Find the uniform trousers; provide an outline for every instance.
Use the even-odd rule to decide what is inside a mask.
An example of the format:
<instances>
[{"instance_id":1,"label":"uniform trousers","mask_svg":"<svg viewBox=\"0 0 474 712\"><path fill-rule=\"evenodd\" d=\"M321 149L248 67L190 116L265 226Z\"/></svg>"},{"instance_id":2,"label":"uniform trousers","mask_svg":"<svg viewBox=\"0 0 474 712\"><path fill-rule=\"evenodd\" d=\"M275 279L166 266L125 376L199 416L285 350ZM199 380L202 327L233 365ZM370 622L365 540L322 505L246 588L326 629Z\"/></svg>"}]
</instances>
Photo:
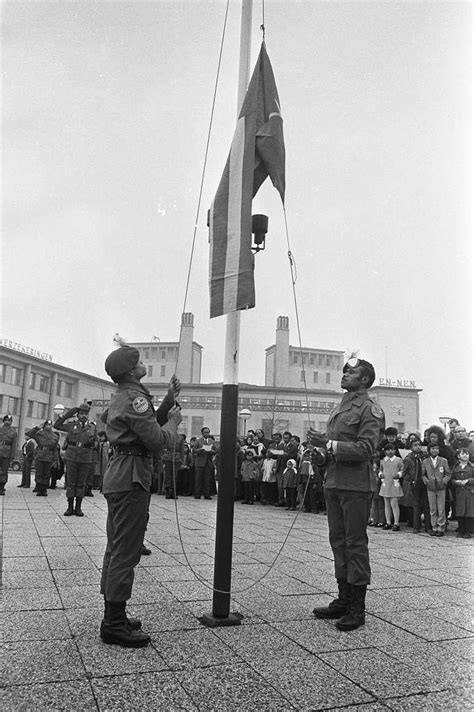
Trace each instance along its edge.
<instances>
[{"instance_id":1,"label":"uniform trousers","mask_svg":"<svg viewBox=\"0 0 474 712\"><path fill-rule=\"evenodd\" d=\"M128 600L131 596L134 577L134 569L140 560L141 551L148 518L148 510L150 494L138 485L134 485L134 489L130 491L106 494L108 513L106 528L107 536L107 543L103 561L101 584L101 592L107 601L120 602Z\"/></svg>"},{"instance_id":2,"label":"uniform trousers","mask_svg":"<svg viewBox=\"0 0 474 712\"><path fill-rule=\"evenodd\" d=\"M66 462L66 494L67 498L83 498L85 495L85 489L88 475L90 470L91 464L90 462L79 462L68 460Z\"/></svg>"},{"instance_id":3,"label":"uniform trousers","mask_svg":"<svg viewBox=\"0 0 474 712\"><path fill-rule=\"evenodd\" d=\"M31 470L32 466L33 458L27 457L23 457L22 464L22 475L21 486L28 489L31 485Z\"/></svg>"},{"instance_id":4,"label":"uniform trousers","mask_svg":"<svg viewBox=\"0 0 474 712\"><path fill-rule=\"evenodd\" d=\"M0 489L3 490L8 480L8 472L10 461L10 457L0 457Z\"/></svg>"},{"instance_id":5,"label":"uniform trousers","mask_svg":"<svg viewBox=\"0 0 474 712\"><path fill-rule=\"evenodd\" d=\"M370 510L371 493L331 488L325 488L325 493L330 543L334 557L335 573L336 579L343 579L353 585L360 586L370 584L370 577L371 573L369 559L367 528Z\"/></svg>"},{"instance_id":6,"label":"uniform trousers","mask_svg":"<svg viewBox=\"0 0 474 712\"><path fill-rule=\"evenodd\" d=\"M51 471L52 463L51 461L47 461L35 460L35 479L36 483L41 485L48 486L50 481L50 475Z\"/></svg>"}]
</instances>

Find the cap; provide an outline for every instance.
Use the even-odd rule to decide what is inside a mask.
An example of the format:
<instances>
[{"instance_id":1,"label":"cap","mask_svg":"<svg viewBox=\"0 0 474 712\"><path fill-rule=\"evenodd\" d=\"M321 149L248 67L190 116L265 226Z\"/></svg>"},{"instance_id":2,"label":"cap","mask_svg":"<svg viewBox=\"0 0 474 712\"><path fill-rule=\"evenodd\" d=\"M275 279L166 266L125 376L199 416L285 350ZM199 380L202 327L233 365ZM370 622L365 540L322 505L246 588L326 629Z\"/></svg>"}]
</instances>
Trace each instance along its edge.
<instances>
[{"instance_id":1,"label":"cap","mask_svg":"<svg viewBox=\"0 0 474 712\"><path fill-rule=\"evenodd\" d=\"M3 417L3 422L12 422L12 416L8 414Z\"/></svg>"},{"instance_id":2,"label":"cap","mask_svg":"<svg viewBox=\"0 0 474 712\"><path fill-rule=\"evenodd\" d=\"M90 406L87 402L83 402L78 406L78 410L81 411L83 411L87 413L90 411Z\"/></svg>"},{"instance_id":3,"label":"cap","mask_svg":"<svg viewBox=\"0 0 474 712\"><path fill-rule=\"evenodd\" d=\"M48 419L44 421L43 426L44 427L48 425L52 425L52 420Z\"/></svg>"},{"instance_id":4,"label":"cap","mask_svg":"<svg viewBox=\"0 0 474 712\"><path fill-rule=\"evenodd\" d=\"M107 373L114 381L138 364L140 357L139 351L136 348L128 346L122 346L110 353L105 362L105 369Z\"/></svg>"},{"instance_id":5,"label":"cap","mask_svg":"<svg viewBox=\"0 0 474 712\"><path fill-rule=\"evenodd\" d=\"M294 459L290 459L287 461L287 465L292 467L296 467L296 461Z\"/></svg>"}]
</instances>

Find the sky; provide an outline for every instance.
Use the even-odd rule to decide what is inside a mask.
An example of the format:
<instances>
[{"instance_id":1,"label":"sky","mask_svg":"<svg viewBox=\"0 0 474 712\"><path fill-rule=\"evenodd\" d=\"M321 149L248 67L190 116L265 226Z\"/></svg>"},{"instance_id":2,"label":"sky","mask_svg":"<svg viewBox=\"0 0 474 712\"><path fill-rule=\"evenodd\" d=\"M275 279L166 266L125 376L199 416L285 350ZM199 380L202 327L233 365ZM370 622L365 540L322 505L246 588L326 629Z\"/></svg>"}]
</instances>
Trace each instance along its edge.
<instances>
[{"instance_id":1,"label":"sky","mask_svg":"<svg viewBox=\"0 0 474 712\"><path fill-rule=\"evenodd\" d=\"M195 314L194 339L204 347L202 381L223 381L225 317L209 319L207 210L217 189L236 125L241 2L230 0L212 127L210 119L226 6L226 0L183 0L140 2L7 1L3 3L1 336L52 354L54 362L106 378L103 364L117 331L130 341L177 341L182 311ZM469 2L338 2L264 0L265 39L280 97L286 148L286 209L289 245L296 264L295 303L290 273L284 215L278 194L268 180L254 199L253 212L270 216L266 250L256 256L256 307L241 315L239 381L264 384L264 349L274 343L277 316L290 317L290 344L299 345L297 314L303 347L344 350L353 348L374 364L379 377L414 380L421 392L421 427L438 422L439 416L454 416L473 429L472 388L471 6ZM255 64L261 42L262 2L254 2L250 67ZM198 202L209 130L210 139L197 224Z\"/></svg>"}]
</instances>

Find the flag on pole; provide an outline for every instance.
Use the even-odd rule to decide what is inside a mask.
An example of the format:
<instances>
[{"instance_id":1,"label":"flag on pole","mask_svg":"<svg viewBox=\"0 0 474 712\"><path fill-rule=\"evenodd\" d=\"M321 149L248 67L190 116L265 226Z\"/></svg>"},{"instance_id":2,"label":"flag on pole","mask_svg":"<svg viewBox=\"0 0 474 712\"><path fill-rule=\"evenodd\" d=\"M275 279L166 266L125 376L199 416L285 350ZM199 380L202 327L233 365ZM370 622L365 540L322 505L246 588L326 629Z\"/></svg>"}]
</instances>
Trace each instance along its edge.
<instances>
[{"instance_id":1,"label":"flag on pole","mask_svg":"<svg viewBox=\"0 0 474 712\"><path fill-rule=\"evenodd\" d=\"M285 152L280 104L273 71L263 42L260 53L241 109L227 162L216 194L210 209L210 318L255 306L254 269L254 255L251 249L252 238L251 227L252 199L268 175L284 201L285 187Z\"/></svg>"}]
</instances>

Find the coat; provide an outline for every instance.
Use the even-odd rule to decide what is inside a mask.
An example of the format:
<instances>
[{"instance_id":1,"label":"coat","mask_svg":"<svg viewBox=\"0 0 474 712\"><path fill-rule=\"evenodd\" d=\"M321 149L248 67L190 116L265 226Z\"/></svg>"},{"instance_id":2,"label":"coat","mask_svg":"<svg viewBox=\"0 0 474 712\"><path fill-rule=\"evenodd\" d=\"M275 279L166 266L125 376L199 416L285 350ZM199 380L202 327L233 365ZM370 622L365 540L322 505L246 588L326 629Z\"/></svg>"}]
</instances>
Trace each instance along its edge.
<instances>
[{"instance_id":1,"label":"coat","mask_svg":"<svg viewBox=\"0 0 474 712\"><path fill-rule=\"evenodd\" d=\"M150 492L153 469L152 454L159 452L165 447L171 447L174 439L178 437L176 425L171 422L160 425L166 418L166 414L173 405L174 401L166 396L156 414L149 391L138 380L119 383L117 393L113 396L109 409L105 415L107 439L113 451L106 470L102 490L104 494L131 491L135 485L140 485L145 491ZM138 454L126 455L127 450Z\"/></svg>"},{"instance_id":2,"label":"coat","mask_svg":"<svg viewBox=\"0 0 474 712\"><path fill-rule=\"evenodd\" d=\"M422 462L422 478L426 485L428 490L433 492L437 491L444 490L451 477L450 469L447 459L442 457L438 456L436 466L433 466L432 458L429 456Z\"/></svg>"},{"instance_id":3,"label":"coat","mask_svg":"<svg viewBox=\"0 0 474 712\"><path fill-rule=\"evenodd\" d=\"M213 438L205 438L201 437L196 439L193 449L193 453L195 456L195 467L203 467L212 465L212 459L217 451L217 447ZM212 448L210 450L206 450L204 446Z\"/></svg>"},{"instance_id":4,"label":"coat","mask_svg":"<svg viewBox=\"0 0 474 712\"><path fill-rule=\"evenodd\" d=\"M1 425L0 428L0 458L10 458L14 456L15 452L17 433L16 429L11 426Z\"/></svg>"},{"instance_id":5,"label":"coat","mask_svg":"<svg viewBox=\"0 0 474 712\"><path fill-rule=\"evenodd\" d=\"M339 405L332 412L327 423L327 437L331 440L336 441L336 449L335 454L329 456L326 471L325 488L333 488L363 492L371 492L374 488L372 473L372 460L375 453L385 427L385 417L382 409L369 396L366 389L355 392L349 392L344 395Z\"/></svg>"},{"instance_id":6,"label":"coat","mask_svg":"<svg viewBox=\"0 0 474 712\"><path fill-rule=\"evenodd\" d=\"M474 467L469 463L462 470L459 462L454 468L452 475L452 480L454 492L454 512L456 517L474 517ZM455 483L466 479L469 481L464 485L457 484Z\"/></svg>"},{"instance_id":7,"label":"coat","mask_svg":"<svg viewBox=\"0 0 474 712\"><path fill-rule=\"evenodd\" d=\"M255 482L259 480L260 471L258 466L256 462L252 460L245 460L242 464L241 469L242 482L248 482L252 481Z\"/></svg>"},{"instance_id":8,"label":"coat","mask_svg":"<svg viewBox=\"0 0 474 712\"><path fill-rule=\"evenodd\" d=\"M57 447L59 440L59 435L51 430L43 430L40 425L26 432L27 437L30 437L38 444L35 452L35 461L40 462L49 462L51 463L56 460Z\"/></svg>"}]
</instances>

